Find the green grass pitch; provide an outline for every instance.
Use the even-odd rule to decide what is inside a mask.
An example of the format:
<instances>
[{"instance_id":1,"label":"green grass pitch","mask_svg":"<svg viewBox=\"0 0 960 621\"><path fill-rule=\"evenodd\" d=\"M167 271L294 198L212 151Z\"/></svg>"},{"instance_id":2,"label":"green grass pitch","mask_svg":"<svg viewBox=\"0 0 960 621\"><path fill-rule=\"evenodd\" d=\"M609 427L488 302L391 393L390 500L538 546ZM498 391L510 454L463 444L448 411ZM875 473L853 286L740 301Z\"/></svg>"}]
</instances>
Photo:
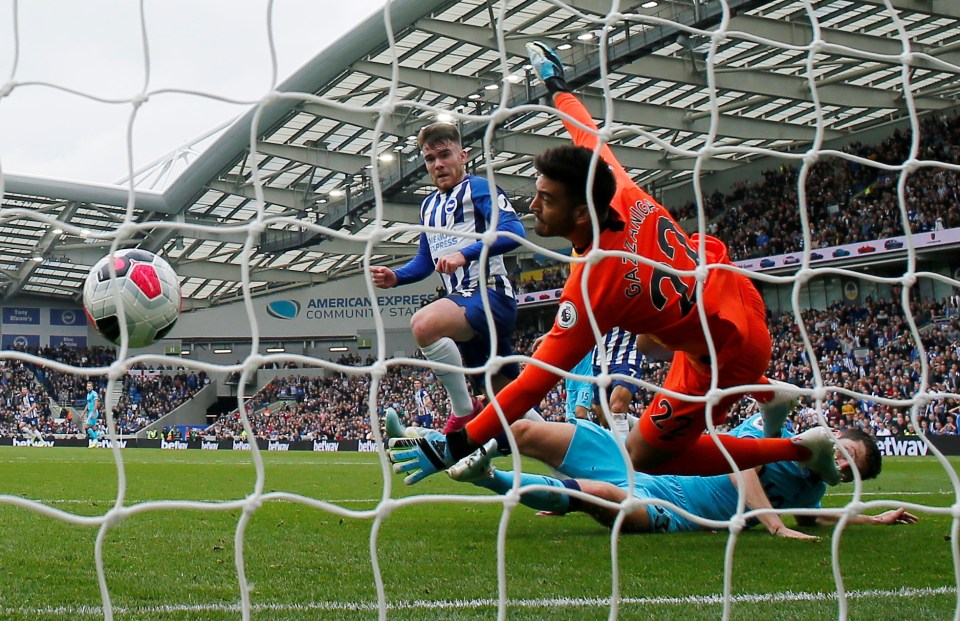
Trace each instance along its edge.
<instances>
[{"instance_id":1,"label":"green grass pitch","mask_svg":"<svg viewBox=\"0 0 960 621\"><path fill-rule=\"evenodd\" d=\"M264 502L251 516L243 537L245 567L251 588L252 619L275 621L310 619L377 619L377 595L370 550L375 521L367 515L384 493L383 467L376 454L264 453L264 493L288 492L328 502L355 514L341 515L302 503L278 500ZM5 448L0 453L0 619L103 619L95 566L96 526L69 523L10 503L15 495L79 516L103 516L115 505L119 477L111 450ZM106 530L102 560L116 620L240 620L240 593L234 559L234 540L242 512L237 508L212 511L161 507L129 514ZM498 613L496 541L503 505L433 502L395 506L378 525L376 550L385 585L389 619L494 619ZM908 527L850 526L839 540L840 561L851 619L954 619L957 598L950 515L919 511L921 522ZM581 514L547 519L519 506L509 518L506 534L506 572L509 619L591 620L609 618L611 549L609 532ZM621 591L620 619L721 619L726 533L621 536L618 545ZM831 562L832 529L817 529L821 542L783 541L755 528L739 536L733 554L731 619L839 619ZM250 452L153 450L123 450L127 508L152 500L217 502L243 500L255 491L256 473ZM949 476L933 458L887 458L881 479L865 484L865 501L885 499L947 509L957 501ZM419 494L490 494L439 476L408 489L397 477L391 482L393 499ZM824 503L835 507L849 501L852 485L829 495Z\"/></svg>"}]
</instances>

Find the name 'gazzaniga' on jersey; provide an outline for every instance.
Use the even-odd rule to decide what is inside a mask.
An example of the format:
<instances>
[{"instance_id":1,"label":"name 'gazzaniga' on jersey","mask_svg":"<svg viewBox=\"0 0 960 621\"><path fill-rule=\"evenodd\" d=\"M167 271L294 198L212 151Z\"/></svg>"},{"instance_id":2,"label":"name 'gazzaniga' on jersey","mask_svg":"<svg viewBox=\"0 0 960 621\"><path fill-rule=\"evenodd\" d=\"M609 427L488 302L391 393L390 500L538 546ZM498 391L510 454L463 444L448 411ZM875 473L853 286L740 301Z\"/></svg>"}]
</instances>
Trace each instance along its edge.
<instances>
[{"instance_id":1,"label":"name 'gazzaniga' on jersey","mask_svg":"<svg viewBox=\"0 0 960 621\"><path fill-rule=\"evenodd\" d=\"M427 226L445 230L445 232L428 231L421 235L418 255L427 257L435 267L439 259L457 252L462 252L468 263L451 274L441 274L446 291L450 293L476 289L480 283L480 254L483 248L482 241L462 234L482 234L487 231L489 222L493 219L490 193L485 179L467 174L464 179L447 193L436 191L421 203L421 221ZM490 250L486 274L490 288L513 298L514 293L503 258L496 250L496 246L503 243L515 245L515 241L502 236ZM497 188L497 205L499 222L519 221L517 214L503 191Z\"/></svg>"}]
</instances>

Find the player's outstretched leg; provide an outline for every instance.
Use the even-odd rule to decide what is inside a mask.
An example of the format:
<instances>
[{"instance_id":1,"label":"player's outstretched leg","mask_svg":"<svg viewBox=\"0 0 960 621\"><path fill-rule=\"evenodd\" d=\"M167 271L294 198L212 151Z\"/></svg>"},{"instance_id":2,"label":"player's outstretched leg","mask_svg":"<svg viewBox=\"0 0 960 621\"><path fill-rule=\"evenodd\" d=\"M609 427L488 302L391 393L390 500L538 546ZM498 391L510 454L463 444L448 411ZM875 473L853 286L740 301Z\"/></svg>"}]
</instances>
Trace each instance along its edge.
<instances>
[{"instance_id":1,"label":"player's outstretched leg","mask_svg":"<svg viewBox=\"0 0 960 621\"><path fill-rule=\"evenodd\" d=\"M462 482L474 482L491 477L493 473L492 458L497 455L497 442L494 438L481 447L446 470L447 474L453 479Z\"/></svg>"},{"instance_id":2,"label":"player's outstretched leg","mask_svg":"<svg viewBox=\"0 0 960 621\"><path fill-rule=\"evenodd\" d=\"M824 482L832 486L839 484L841 480L840 470L836 460L836 437L825 427L817 426L791 438L792 442L807 449L811 452L810 458L799 463L803 466L820 475Z\"/></svg>"},{"instance_id":3,"label":"player's outstretched leg","mask_svg":"<svg viewBox=\"0 0 960 621\"><path fill-rule=\"evenodd\" d=\"M781 431L787 418L799 405L799 397L794 393L782 390L775 390L773 398L766 402L757 401L762 417L765 437L777 438L781 436ZM775 380L769 380L771 388L792 387L788 384Z\"/></svg>"}]
</instances>

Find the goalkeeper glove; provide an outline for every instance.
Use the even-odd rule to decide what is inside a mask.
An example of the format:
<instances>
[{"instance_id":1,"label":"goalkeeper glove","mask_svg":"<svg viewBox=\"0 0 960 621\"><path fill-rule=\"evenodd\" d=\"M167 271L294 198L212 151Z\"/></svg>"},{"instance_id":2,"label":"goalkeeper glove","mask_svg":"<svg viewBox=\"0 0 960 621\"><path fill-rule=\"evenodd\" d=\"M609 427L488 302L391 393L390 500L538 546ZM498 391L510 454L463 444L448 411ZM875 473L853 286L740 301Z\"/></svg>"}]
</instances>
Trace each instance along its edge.
<instances>
[{"instance_id":1,"label":"goalkeeper glove","mask_svg":"<svg viewBox=\"0 0 960 621\"><path fill-rule=\"evenodd\" d=\"M396 474L408 473L403 482L412 485L429 476L454 464L471 451L465 430L461 429L446 435L430 430L421 437L394 437L389 440L388 458L394 464L393 469Z\"/></svg>"},{"instance_id":2,"label":"goalkeeper glove","mask_svg":"<svg viewBox=\"0 0 960 621\"><path fill-rule=\"evenodd\" d=\"M563 65L559 57L553 49L540 42L530 42L525 45L528 52L529 60L537 75L552 95L558 92L566 92L570 90L565 82Z\"/></svg>"}]
</instances>

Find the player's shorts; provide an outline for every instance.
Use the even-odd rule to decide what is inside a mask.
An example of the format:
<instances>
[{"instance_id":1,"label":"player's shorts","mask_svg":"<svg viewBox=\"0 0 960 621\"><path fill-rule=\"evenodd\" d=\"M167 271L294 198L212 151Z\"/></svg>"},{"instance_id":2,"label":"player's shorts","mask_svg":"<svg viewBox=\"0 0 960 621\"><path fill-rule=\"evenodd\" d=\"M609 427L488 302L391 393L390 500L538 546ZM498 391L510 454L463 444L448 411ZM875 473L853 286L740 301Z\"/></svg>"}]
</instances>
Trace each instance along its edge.
<instances>
[{"instance_id":1,"label":"player's shorts","mask_svg":"<svg viewBox=\"0 0 960 621\"><path fill-rule=\"evenodd\" d=\"M760 294L747 278L731 274L725 283L723 296L714 296L716 308L711 308L711 333L715 341L719 361L718 388L727 388L759 383L770 361L772 341L766 323L765 308ZM703 401L694 401L657 394L641 417L639 424L644 441L655 448L676 453L695 442L706 428L705 407ZM672 359L663 387L680 394L703 397L711 387L711 372L708 360L693 360L685 353L677 352ZM711 411L715 425L722 422L731 406L744 396L739 394L732 394L721 400Z\"/></svg>"},{"instance_id":2,"label":"player's shorts","mask_svg":"<svg viewBox=\"0 0 960 621\"><path fill-rule=\"evenodd\" d=\"M92 427L96 426L99 418L99 412L91 415L87 415L84 419L84 425Z\"/></svg>"},{"instance_id":3,"label":"player's shorts","mask_svg":"<svg viewBox=\"0 0 960 621\"><path fill-rule=\"evenodd\" d=\"M622 363L608 365L608 375L619 375L634 379L641 379L643 375L643 370L639 363L634 365ZM610 390L618 386L622 386L629 390L631 395L635 395L639 390L639 385L623 378L613 378L610 385ZM594 384L593 397L594 403L600 403L599 394L600 387ZM594 376L599 376L603 369L599 366L593 366L593 372Z\"/></svg>"},{"instance_id":4,"label":"player's shorts","mask_svg":"<svg viewBox=\"0 0 960 621\"><path fill-rule=\"evenodd\" d=\"M416 416L414 420L418 426L423 428L432 429L433 425L433 416L430 414L422 414Z\"/></svg>"},{"instance_id":5,"label":"player's shorts","mask_svg":"<svg viewBox=\"0 0 960 621\"><path fill-rule=\"evenodd\" d=\"M576 407L582 407L589 410L593 402L594 392L594 384L591 382L567 379L565 380L566 402L566 415L568 420L575 418Z\"/></svg>"},{"instance_id":6,"label":"player's shorts","mask_svg":"<svg viewBox=\"0 0 960 621\"><path fill-rule=\"evenodd\" d=\"M575 420L576 428L565 458L557 469L566 476L608 482L630 492L627 467L616 440L610 432L589 421ZM698 493L690 486L700 484L695 480L702 477L657 477L635 472L633 495L640 500L653 499L669 502L682 509L698 514L690 503L691 493ZM660 503L646 505L652 532L679 532L700 530L700 526L675 510Z\"/></svg>"},{"instance_id":7,"label":"player's shorts","mask_svg":"<svg viewBox=\"0 0 960 621\"><path fill-rule=\"evenodd\" d=\"M33 427L39 427L39 418L35 417L22 417L22 422Z\"/></svg>"},{"instance_id":8,"label":"player's shorts","mask_svg":"<svg viewBox=\"0 0 960 621\"><path fill-rule=\"evenodd\" d=\"M482 296L479 290L467 290L449 294L447 298L466 310L466 319L477 335L467 343L458 343L466 367L482 367L488 362L490 355L490 332L487 322ZM509 356L514 353L512 343L517 313L517 304L515 299L488 287L487 292L497 340L496 354L500 356ZM519 376L519 365L514 363L501 366L500 373L512 380ZM469 375L473 383L483 385L483 377L478 375Z\"/></svg>"}]
</instances>

